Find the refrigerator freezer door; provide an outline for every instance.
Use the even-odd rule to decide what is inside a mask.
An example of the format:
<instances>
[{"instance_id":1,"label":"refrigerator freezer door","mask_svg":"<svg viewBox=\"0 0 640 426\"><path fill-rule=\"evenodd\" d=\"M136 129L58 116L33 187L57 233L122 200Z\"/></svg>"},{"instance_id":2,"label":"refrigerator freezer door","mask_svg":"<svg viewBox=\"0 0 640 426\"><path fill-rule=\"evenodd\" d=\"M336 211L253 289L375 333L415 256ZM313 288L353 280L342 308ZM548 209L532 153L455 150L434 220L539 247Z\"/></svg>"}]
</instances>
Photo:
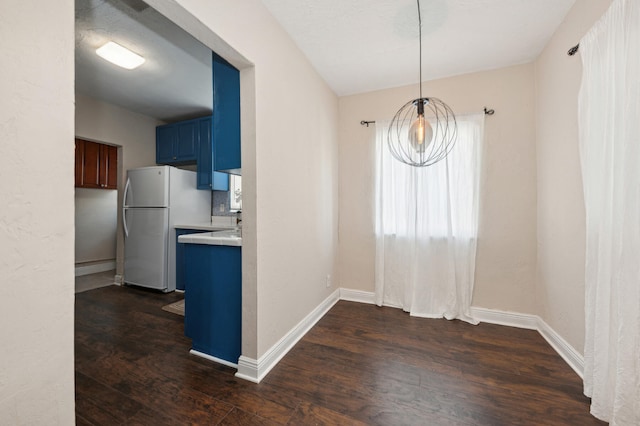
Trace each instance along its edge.
<instances>
[{"instance_id":1,"label":"refrigerator freezer door","mask_svg":"<svg viewBox=\"0 0 640 426\"><path fill-rule=\"evenodd\" d=\"M169 176L170 168L167 166L156 166L129 170L127 174L127 182L125 187L124 202L124 207L169 207Z\"/></svg>"},{"instance_id":2,"label":"refrigerator freezer door","mask_svg":"<svg viewBox=\"0 0 640 426\"><path fill-rule=\"evenodd\" d=\"M168 254L169 208L125 208L124 212L128 233L125 237L125 248L124 281L129 284L167 291L168 286L167 258Z\"/></svg>"}]
</instances>

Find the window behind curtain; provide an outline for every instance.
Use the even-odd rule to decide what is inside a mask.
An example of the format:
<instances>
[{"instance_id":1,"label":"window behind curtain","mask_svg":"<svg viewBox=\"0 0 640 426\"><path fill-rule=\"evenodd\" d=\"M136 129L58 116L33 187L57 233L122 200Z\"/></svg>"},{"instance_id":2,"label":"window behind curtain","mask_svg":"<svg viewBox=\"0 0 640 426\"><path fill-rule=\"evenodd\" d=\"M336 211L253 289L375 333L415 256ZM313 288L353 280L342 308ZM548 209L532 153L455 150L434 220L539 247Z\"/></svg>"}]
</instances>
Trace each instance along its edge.
<instances>
[{"instance_id":1,"label":"window behind curtain","mask_svg":"<svg viewBox=\"0 0 640 426\"><path fill-rule=\"evenodd\" d=\"M377 198L376 203L378 216L376 233L399 238L446 238L475 239L477 232L477 220L481 141L483 132L484 115L479 114L457 117L458 137L454 146L446 158L432 166L424 167L412 167L398 161L391 154L386 144L386 123L377 124L377 139L378 147L376 190Z\"/></svg>"}]
</instances>

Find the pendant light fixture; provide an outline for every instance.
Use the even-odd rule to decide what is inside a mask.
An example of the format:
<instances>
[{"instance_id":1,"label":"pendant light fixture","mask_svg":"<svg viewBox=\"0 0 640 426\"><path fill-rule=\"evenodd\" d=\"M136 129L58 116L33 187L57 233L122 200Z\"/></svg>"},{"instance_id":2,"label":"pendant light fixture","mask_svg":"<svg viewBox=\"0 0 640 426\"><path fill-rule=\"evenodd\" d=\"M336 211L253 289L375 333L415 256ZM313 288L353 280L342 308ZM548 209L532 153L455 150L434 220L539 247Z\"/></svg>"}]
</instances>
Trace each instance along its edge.
<instances>
[{"instance_id":1,"label":"pendant light fixture","mask_svg":"<svg viewBox=\"0 0 640 426\"><path fill-rule=\"evenodd\" d=\"M388 133L388 145L391 153L397 160L414 167L423 167L431 165L443 159L449 153L455 142L457 134L457 125L455 116L451 108L439 99L431 97L423 97L422 92L422 24L420 6L421 1L417 0L419 29L419 70L420 78L419 83L420 89L419 98L407 102L395 115L390 125Z\"/></svg>"}]
</instances>

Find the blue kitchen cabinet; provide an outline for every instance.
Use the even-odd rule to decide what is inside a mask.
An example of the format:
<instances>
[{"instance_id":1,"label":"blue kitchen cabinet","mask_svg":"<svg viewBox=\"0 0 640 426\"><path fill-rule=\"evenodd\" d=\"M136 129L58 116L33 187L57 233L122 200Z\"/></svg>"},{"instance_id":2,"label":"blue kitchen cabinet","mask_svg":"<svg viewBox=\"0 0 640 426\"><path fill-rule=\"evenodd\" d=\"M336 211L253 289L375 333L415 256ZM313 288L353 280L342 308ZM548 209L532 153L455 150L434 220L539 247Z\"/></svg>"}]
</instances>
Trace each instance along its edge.
<instances>
[{"instance_id":1,"label":"blue kitchen cabinet","mask_svg":"<svg viewBox=\"0 0 640 426\"><path fill-rule=\"evenodd\" d=\"M176 145L176 156L179 161L196 161L197 157L197 151L198 141L197 136L198 120L190 120L188 121L177 123L178 131L178 142Z\"/></svg>"},{"instance_id":2,"label":"blue kitchen cabinet","mask_svg":"<svg viewBox=\"0 0 640 426\"><path fill-rule=\"evenodd\" d=\"M177 142L177 127L173 125L165 125L156 127L156 164L170 164L174 162L174 148Z\"/></svg>"},{"instance_id":3,"label":"blue kitchen cabinet","mask_svg":"<svg viewBox=\"0 0 640 426\"><path fill-rule=\"evenodd\" d=\"M197 189L229 191L229 176L225 173L215 172L213 169L213 161L214 155L212 141L213 130L212 127L212 117L206 117L200 119L198 123L199 145L197 159Z\"/></svg>"},{"instance_id":4,"label":"blue kitchen cabinet","mask_svg":"<svg viewBox=\"0 0 640 426\"><path fill-rule=\"evenodd\" d=\"M197 159L198 137L198 119L158 126L156 129L156 163L161 164L174 165L195 163Z\"/></svg>"},{"instance_id":5,"label":"blue kitchen cabinet","mask_svg":"<svg viewBox=\"0 0 640 426\"><path fill-rule=\"evenodd\" d=\"M240 114L240 80L239 71L213 52L212 63L213 85L213 109L212 166L214 171L223 171L235 174L241 174Z\"/></svg>"},{"instance_id":6,"label":"blue kitchen cabinet","mask_svg":"<svg viewBox=\"0 0 640 426\"><path fill-rule=\"evenodd\" d=\"M196 244L187 243L184 248L186 261L185 273L187 290L185 294L185 332L192 340L192 349L202 353L233 364L237 364L241 351L241 292L241 247L235 246Z\"/></svg>"},{"instance_id":7,"label":"blue kitchen cabinet","mask_svg":"<svg viewBox=\"0 0 640 426\"><path fill-rule=\"evenodd\" d=\"M185 273L185 268L186 260L185 256L184 243L178 243L178 236L189 234L211 232L208 230L201 230L187 229L175 228L176 236L176 255L175 259L176 263L176 289L186 291L185 280L186 282ZM185 334L189 335L185 329Z\"/></svg>"}]
</instances>

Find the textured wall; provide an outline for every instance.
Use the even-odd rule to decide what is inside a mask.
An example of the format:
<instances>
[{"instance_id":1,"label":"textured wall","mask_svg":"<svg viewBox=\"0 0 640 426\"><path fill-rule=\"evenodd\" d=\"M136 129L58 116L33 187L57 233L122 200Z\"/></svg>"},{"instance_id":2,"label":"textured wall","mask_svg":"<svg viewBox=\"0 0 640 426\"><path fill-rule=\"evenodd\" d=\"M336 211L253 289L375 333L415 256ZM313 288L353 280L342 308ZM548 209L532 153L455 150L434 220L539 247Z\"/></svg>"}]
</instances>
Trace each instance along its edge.
<instances>
[{"instance_id":1,"label":"textured wall","mask_svg":"<svg viewBox=\"0 0 640 426\"><path fill-rule=\"evenodd\" d=\"M0 51L3 57L0 72L0 136L2 151L0 163L0 287L2 294L0 301L0 425L69 425L75 422L74 407L73 319L74 305L74 131L73 127L74 65L74 12L72 0L49 2L29 0L6 0L0 3Z\"/></svg>"}]
</instances>

